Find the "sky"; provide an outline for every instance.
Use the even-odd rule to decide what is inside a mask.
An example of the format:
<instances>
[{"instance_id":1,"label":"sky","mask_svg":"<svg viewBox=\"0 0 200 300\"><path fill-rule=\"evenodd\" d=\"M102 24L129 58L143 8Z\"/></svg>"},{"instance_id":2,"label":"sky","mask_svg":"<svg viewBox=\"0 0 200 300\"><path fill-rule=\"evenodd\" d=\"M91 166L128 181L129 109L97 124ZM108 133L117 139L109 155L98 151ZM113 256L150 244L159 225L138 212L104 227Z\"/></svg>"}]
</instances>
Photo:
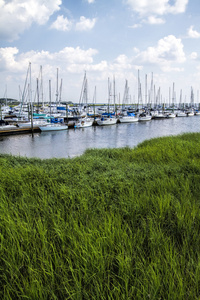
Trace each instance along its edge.
<instances>
[{"instance_id":1,"label":"sky","mask_svg":"<svg viewBox=\"0 0 200 300\"><path fill-rule=\"evenodd\" d=\"M137 103L139 96L139 101L143 103L152 97L152 89L162 102L172 101L173 87L175 101L190 102L192 89L194 93L194 101L199 103L200 73L200 7L199 0L0 0L0 97L14 98L20 100L26 85L27 74L32 76L28 79L31 92L31 101L35 100L37 95L45 101L49 101L50 92L52 101L58 99L56 95L58 90L61 101L71 101L77 104L80 100L82 86L85 73L87 78L88 102L108 103L108 91L110 86L116 102L122 103L124 99L125 82L128 83L129 99L130 103Z\"/></svg>"}]
</instances>

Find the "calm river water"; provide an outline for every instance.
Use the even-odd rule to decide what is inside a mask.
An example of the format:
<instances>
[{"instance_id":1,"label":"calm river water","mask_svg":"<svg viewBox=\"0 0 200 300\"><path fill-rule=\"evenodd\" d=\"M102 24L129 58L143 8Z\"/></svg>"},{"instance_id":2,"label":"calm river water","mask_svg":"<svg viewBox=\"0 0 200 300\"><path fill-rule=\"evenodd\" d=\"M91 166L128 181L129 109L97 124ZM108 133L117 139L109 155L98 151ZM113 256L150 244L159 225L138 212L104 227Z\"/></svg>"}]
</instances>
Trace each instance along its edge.
<instances>
[{"instance_id":1,"label":"calm river water","mask_svg":"<svg viewBox=\"0 0 200 300\"><path fill-rule=\"evenodd\" d=\"M96 126L80 129L70 129L65 131L57 132L35 133L33 138L31 134L0 137L0 153L17 155L29 157L36 157L44 159L49 158L65 158L78 156L84 153L85 150L89 148L116 148L128 146L132 148L145 140L157 137L181 134L188 132L200 132L200 116L195 116L191 117L178 117L171 119L153 120L146 122L141 122L122 124L118 124L104 127Z\"/></svg>"}]
</instances>

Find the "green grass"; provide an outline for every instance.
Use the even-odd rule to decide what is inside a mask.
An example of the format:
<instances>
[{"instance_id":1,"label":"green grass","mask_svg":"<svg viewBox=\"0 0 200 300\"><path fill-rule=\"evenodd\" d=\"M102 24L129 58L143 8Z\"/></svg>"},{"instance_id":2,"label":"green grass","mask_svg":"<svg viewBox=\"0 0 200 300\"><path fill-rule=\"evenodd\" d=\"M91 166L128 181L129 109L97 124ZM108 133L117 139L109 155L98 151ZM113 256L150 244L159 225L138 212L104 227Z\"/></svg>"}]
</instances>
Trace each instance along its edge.
<instances>
[{"instance_id":1,"label":"green grass","mask_svg":"<svg viewBox=\"0 0 200 300\"><path fill-rule=\"evenodd\" d=\"M53 159L47 160L31 159L0 154L0 299L71 299L78 300L92 299L96 300L159 299L200 299L200 133L193 133L174 137L165 137L146 141L134 148L87 150L83 156L72 159Z\"/></svg>"}]
</instances>

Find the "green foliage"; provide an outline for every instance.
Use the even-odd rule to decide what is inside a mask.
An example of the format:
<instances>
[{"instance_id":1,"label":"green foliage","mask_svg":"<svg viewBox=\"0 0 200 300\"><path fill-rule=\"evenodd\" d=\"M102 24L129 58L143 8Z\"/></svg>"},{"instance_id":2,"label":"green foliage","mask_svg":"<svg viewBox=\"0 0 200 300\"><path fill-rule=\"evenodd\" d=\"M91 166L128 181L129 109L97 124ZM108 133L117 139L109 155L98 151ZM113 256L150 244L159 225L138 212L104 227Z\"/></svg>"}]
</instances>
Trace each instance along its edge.
<instances>
[{"instance_id":1,"label":"green foliage","mask_svg":"<svg viewBox=\"0 0 200 300\"><path fill-rule=\"evenodd\" d=\"M0 299L92 299L96 300L119 299L199 299L200 295L200 172L200 133L194 133L171 137L160 138L146 141L134 148L87 150L83 156L70 159L56 159L44 160L5 155L0 155Z\"/></svg>"}]
</instances>

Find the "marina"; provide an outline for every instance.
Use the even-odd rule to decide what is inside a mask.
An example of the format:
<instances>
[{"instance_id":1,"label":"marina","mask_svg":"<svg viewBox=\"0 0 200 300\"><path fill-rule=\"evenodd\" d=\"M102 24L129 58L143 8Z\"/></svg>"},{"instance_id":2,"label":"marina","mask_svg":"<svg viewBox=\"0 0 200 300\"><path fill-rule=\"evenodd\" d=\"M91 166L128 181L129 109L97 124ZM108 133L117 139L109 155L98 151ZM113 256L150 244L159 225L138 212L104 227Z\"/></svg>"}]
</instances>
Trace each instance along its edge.
<instances>
[{"instance_id":1,"label":"marina","mask_svg":"<svg viewBox=\"0 0 200 300\"><path fill-rule=\"evenodd\" d=\"M86 128L75 128L72 126L67 129L69 130L44 132L35 129L33 136L30 130L21 129L23 134L0 136L0 154L8 154L17 155L28 157L35 157L43 159L56 158L72 158L83 154L87 149L98 148L109 148L134 147L145 140L165 136L176 135L191 132L200 132L200 116L196 115L191 117L181 117L158 119L153 119L150 121L144 122L120 123L110 126L93 126Z\"/></svg>"},{"instance_id":2,"label":"marina","mask_svg":"<svg viewBox=\"0 0 200 300\"><path fill-rule=\"evenodd\" d=\"M141 84L138 70L138 98L137 103L131 105L129 92L128 81L126 80L121 106L118 100L115 89L115 78L112 85L108 77L108 103L96 103L96 88L93 103L88 103L88 84L86 74L84 76L79 103L67 103L57 99L61 97L61 92L56 91L56 101L52 102L51 97L51 80L49 80L49 101L46 103L40 101L39 89L37 88L37 101L31 101L30 85L27 84L28 80L31 82L31 64L29 64L22 100L18 105L9 106L6 98L4 105L0 105L0 153L4 153L30 157L36 157L44 159L49 158L61 158L74 157L83 154L85 150L93 148L105 148L134 147L146 139L170 135L175 135L188 132L196 132L200 131L200 105L199 101L194 101L194 94L192 88L189 102L182 103L182 90L179 102L176 100L175 94L174 83L172 93L163 104L159 87L158 91L153 93L152 86L148 98L145 92L145 101L142 100ZM57 70L57 87L58 85L58 68Z\"/></svg>"}]
</instances>

